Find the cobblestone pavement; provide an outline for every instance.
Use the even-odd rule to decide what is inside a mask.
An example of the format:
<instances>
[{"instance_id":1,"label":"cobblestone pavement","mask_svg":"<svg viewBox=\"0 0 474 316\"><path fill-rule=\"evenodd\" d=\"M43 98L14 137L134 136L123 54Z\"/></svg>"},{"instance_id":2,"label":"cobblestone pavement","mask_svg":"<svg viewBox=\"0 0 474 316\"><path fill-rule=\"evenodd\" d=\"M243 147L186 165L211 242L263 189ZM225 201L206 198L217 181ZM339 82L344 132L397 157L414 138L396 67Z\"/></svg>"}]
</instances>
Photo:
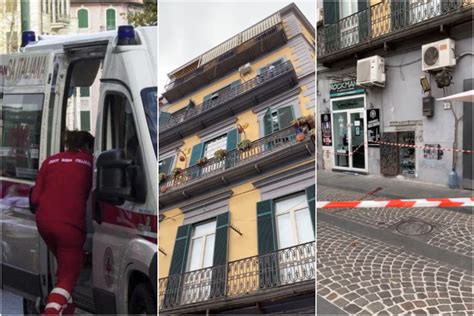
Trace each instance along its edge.
<instances>
[{"instance_id":1,"label":"cobblestone pavement","mask_svg":"<svg viewBox=\"0 0 474 316\"><path fill-rule=\"evenodd\" d=\"M323 297L332 304L350 314L367 315L411 314L420 315L434 314L453 315L470 315L474 314L473 301L473 277L469 272L459 269L405 250L359 234L355 234L326 223L318 222L317 229L317 245L318 257L317 281L318 285L317 292L319 296Z\"/></svg>"},{"instance_id":2,"label":"cobblestone pavement","mask_svg":"<svg viewBox=\"0 0 474 316\"><path fill-rule=\"evenodd\" d=\"M403 221L417 219L431 224L434 227L430 233L417 238L431 245L470 257L473 257L473 240L474 224L471 215L447 209L437 208L372 208L368 209L336 209L326 211L331 212L348 219L378 228L390 230L396 232L396 226ZM362 193L338 189L318 184L318 200L322 201L347 200L357 200L363 197L366 200L376 200L386 199L381 196L383 191L379 192L374 195L365 196Z\"/></svg>"}]
</instances>

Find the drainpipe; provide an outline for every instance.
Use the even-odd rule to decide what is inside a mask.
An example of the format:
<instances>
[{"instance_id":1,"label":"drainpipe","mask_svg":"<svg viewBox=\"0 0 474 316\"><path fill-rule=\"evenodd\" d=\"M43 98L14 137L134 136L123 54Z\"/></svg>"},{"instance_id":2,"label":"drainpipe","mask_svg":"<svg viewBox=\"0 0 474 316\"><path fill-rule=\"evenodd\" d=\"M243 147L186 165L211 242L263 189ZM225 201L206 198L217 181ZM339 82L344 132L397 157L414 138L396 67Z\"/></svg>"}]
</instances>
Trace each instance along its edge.
<instances>
[{"instance_id":1,"label":"drainpipe","mask_svg":"<svg viewBox=\"0 0 474 316\"><path fill-rule=\"evenodd\" d=\"M21 8L20 6L21 12L21 30L22 32L30 30L30 5L29 0L21 0Z\"/></svg>"}]
</instances>

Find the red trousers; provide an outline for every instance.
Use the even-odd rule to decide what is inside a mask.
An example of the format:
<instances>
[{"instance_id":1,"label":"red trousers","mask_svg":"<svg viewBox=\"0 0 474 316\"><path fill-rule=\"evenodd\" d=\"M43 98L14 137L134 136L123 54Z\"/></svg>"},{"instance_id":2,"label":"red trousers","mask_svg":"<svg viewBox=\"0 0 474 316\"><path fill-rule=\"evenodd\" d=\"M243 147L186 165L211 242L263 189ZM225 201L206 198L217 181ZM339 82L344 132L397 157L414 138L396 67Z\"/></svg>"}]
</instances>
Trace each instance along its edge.
<instances>
[{"instance_id":1,"label":"red trousers","mask_svg":"<svg viewBox=\"0 0 474 316\"><path fill-rule=\"evenodd\" d=\"M63 289L72 294L75 285L80 274L84 254L83 247L86 237L86 233L74 226L66 223L46 221L37 221L38 231L50 250L51 250L56 258L58 266L57 273L57 282L55 287Z\"/></svg>"}]
</instances>

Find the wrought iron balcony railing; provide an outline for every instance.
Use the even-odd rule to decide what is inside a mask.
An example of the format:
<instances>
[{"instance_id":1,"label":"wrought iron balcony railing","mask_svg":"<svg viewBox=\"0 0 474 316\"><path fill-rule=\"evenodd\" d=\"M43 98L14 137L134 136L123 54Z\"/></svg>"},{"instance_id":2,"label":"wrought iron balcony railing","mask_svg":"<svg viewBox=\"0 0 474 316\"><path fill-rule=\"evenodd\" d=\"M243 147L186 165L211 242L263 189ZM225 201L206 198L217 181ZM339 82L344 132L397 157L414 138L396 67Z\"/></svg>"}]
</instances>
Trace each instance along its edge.
<instances>
[{"instance_id":1,"label":"wrought iron balcony railing","mask_svg":"<svg viewBox=\"0 0 474 316\"><path fill-rule=\"evenodd\" d=\"M227 155L222 159L210 158L205 165L194 165L184 169L176 176L170 175L160 183L160 190L164 196L168 191L175 190L188 184L202 180L240 166L249 162L270 154L274 152L293 145L298 142L294 127L289 127L280 131L271 134L255 141L251 142L246 150L235 149L227 152Z\"/></svg>"},{"instance_id":2,"label":"wrought iron balcony railing","mask_svg":"<svg viewBox=\"0 0 474 316\"><path fill-rule=\"evenodd\" d=\"M280 250L268 254L250 257L232 262L221 266L216 266L166 277L159 280L159 288L160 310L171 309L205 301L211 302L217 300L255 294L265 290L287 286L295 286L299 283L315 279L315 241L306 243Z\"/></svg>"},{"instance_id":3,"label":"wrought iron balcony railing","mask_svg":"<svg viewBox=\"0 0 474 316\"><path fill-rule=\"evenodd\" d=\"M216 99L207 101L198 105L189 106L172 114L168 122L165 124L160 125L160 130L165 130L173 127L196 116L201 113L212 109L242 95L247 93L285 74L294 70L291 61L286 61L258 75L254 78L235 87L225 89L218 91L218 96Z\"/></svg>"},{"instance_id":4,"label":"wrought iron balcony railing","mask_svg":"<svg viewBox=\"0 0 474 316\"><path fill-rule=\"evenodd\" d=\"M380 2L354 14L339 20L333 24L326 25L318 29L317 53L318 57L322 59L332 54L348 48L355 47L362 44L366 44L377 39L423 24L423 22L443 17L462 9L472 6L472 0L457 0L453 1L439 0L435 0L406 2L397 0L386 0Z\"/></svg>"}]
</instances>

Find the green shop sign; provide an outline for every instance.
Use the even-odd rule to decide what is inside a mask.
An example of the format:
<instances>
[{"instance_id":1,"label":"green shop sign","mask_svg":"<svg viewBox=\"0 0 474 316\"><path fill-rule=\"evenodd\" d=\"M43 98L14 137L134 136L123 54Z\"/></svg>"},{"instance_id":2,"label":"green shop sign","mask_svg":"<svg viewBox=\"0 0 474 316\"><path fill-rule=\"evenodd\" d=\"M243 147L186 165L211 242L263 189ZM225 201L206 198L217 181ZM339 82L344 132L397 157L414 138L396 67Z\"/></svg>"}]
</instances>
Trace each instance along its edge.
<instances>
[{"instance_id":1,"label":"green shop sign","mask_svg":"<svg viewBox=\"0 0 474 316\"><path fill-rule=\"evenodd\" d=\"M366 93L364 89L356 85L356 80L354 79L350 79L352 80L347 80L339 82L330 83L330 97L332 98L345 96L357 94L361 94Z\"/></svg>"}]
</instances>

